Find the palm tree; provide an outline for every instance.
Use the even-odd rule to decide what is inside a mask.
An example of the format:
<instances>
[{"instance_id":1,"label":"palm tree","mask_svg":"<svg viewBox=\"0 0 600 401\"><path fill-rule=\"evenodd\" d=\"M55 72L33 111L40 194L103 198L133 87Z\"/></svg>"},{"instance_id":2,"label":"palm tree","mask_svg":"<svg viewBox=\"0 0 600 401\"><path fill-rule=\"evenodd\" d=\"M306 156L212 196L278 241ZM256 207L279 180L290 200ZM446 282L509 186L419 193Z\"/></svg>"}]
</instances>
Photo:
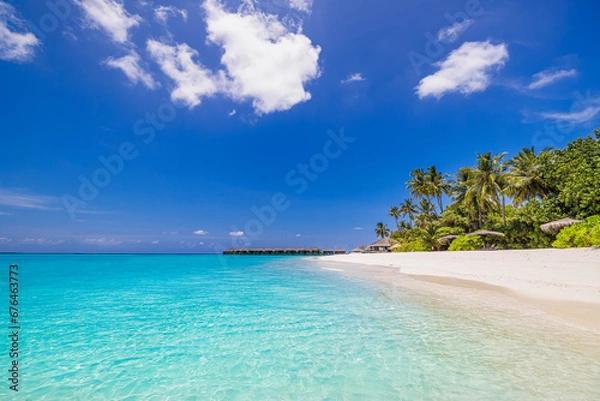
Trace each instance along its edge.
<instances>
[{"instance_id":1,"label":"palm tree","mask_svg":"<svg viewBox=\"0 0 600 401\"><path fill-rule=\"evenodd\" d=\"M431 195L426 172L421 168L414 170L410 172L411 179L406 182L407 188L412 196L416 198L423 197L430 197Z\"/></svg>"},{"instance_id":2,"label":"palm tree","mask_svg":"<svg viewBox=\"0 0 600 401\"><path fill-rule=\"evenodd\" d=\"M388 212L388 214L389 216L394 218L396 223L396 227L398 227L398 220L401 215L400 209L396 206L391 206Z\"/></svg>"},{"instance_id":3,"label":"palm tree","mask_svg":"<svg viewBox=\"0 0 600 401\"><path fill-rule=\"evenodd\" d=\"M467 189L464 195L465 200L473 201L477 207L478 211L479 228L483 227L483 215L497 207L499 204L499 196L503 190L503 185L505 181L506 171L506 163L502 160L506 153L502 153L497 155L492 156L491 152L477 155L477 165L468 171Z\"/></svg>"},{"instance_id":4,"label":"palm tree","mask_svg":"<svg viewBox=\"0 0 600 401\"><path fill-rule=\"evenodd\" d=\"M549 187L543 178L540 171L542 166L539 158L536 156L534 147L529 148L524 148L510 161L510 171L508 179L508 191L517 205L537 197L542 198L546 196L550 193Z\"/></svg>"},{"instance_id":5,"label":"palm tree","mask_svg":"<svg viewBox=\"0 0 600 401\"><path fill-rule=\"evenodd\" d=\"M399 210L402 215L402 216L406 216L408 217L411 224L412 225L414 218L418 211L417 208L412 199L405 199L404 202L400 204L400 208Z\"/></svg>"},{"instance_id":6,"label":"palm tree","mask_svg":"<svg viewBox=\"0 0 600 401\"><path fill-rule=\"evenodd\" d=\"M374 230L377 236L382 238L382 239L389 236L390 235L390 231L388 227L384 223L380 222L376 224L378 225L377 226L375 230Z\"/></svg>"},{"instance_id":7,"label":"palm tree","mask_svg":"<svg viewBox=\"0 0 600 401\"><path fill-rule=\"evenodd\" d=\"M440 245L438 241L439 236L438 235L438 229L433 223L425 228L420 229L418 235L422 242L428 249L433 250L439 249Z\"/></svg>"},{"instance_id":8,"label":"palm tree","mask_svg":"<svg viewBox=\"0 0 600 401\"><path fill-rule=\"evenodd\" d=\"M437 198L440 214L443 213L443 209L442 196L449 193L452 186L446 181L447 175L442 173L433 165L428 168L425 179L426 179L428 189L427 191L431 196L435 196Z\"/></svg>"},{"instance_id":9,"label":"palm tree","mask_svg":"<svg viewBox=\"0 0 600 401\"><path fill-rule=\"evenodd\" d=\"M419 214L418 214L416 219L417 221L417 225L422 228L429 225L437 218L436 209L432 202L427 198L422 198L419 202L418 210Z\"/></svg>"}]
</instances>

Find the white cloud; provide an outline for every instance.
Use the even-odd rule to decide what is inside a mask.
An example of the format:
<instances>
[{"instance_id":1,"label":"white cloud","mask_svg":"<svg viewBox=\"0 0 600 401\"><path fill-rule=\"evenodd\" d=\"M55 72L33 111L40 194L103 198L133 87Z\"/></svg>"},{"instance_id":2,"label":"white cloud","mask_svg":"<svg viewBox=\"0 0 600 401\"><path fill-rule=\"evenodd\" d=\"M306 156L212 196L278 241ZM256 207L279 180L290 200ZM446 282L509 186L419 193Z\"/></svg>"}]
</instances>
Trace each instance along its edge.
<instances>
[{"instance_id":1,"label":"white cloud","mask_svg":"<svg viewBox=\"0 0 600 401\"><path fill-rule=\"evenodd\" d=\"M193 234L198 235L206 235L210 233L204 230L197 230L193 232Z\"/></svg>"},{"instance_id":2,"label":"white cloud","mask_svg":"<svg viewBox=\"0 0 600 401\"><path fill-rule=\"evenodd\" d=\"M86 15L89 25L95 28L104 30L111 38L114 42L121 43L126 43L129 39L129 35L128 30L133 27L138 26L142 19L137 15L132 15L125 10L123 3L117 0L75 0L78 5L83 9Z\"/></svg>"},{"instance_id":3,"label":"white cloud","mask_svg":"<svg viewBox=\"0 0 600 401\"><path fill-rule=\"evenodd\" d=\"M319 76L318 60L321 50L320 46L313 46L310 39L299 31L295 33L289 30L273 15L267 15L253 9L233 13L227 12L216 0L207 0L204 4L207 16L206 22L209 42L222 46L224 53L220 62L226 67L228 81L224 90L236 100L252 99L253 108L259 114L288 110L297 104L308 100L312 97L303 85Z\"/></svg>"},{"instance_id":4,"label":"white cloud","mask_svg":"<svg viewBox=\"0 0 600 401\"><path fill-rule=\"evenodd\" d=\"M174 15L180 15L184 21L187 21L187 11L173 6L159 6L154 9L154 18L161 23L166 24L169 16Z\"/></svg>"},{"instance_id":5,"label":"white cloud","mask_svg":"<svg viewBox=\"0 0 600 401\"><path fill-rule=\"evenodd\" d=\"M176 86L171 95L172 101L180 101L190 107L199 106L201 97L213 95L218 92L219 88L217 83L220 79L202 65L195 62L193 58L198 56L198 52L190 47L186 44L179 44L172 46L153 40L148 40L147 45L147 50L158 64L163 72L175 82Z\"/></svg>"},{"instance_id":6,"label":"white cloud","mask_svg":"<svg viewBox=\"0 0 600 401\"><path fill-rule=\"evenodd\" d=\"M121 70L128 78L134 84L141 82L150 89L156 88L157 84L151 74L145 71L140 64L141 60L140 57L136 51L132 50L129 54L120 58L114 58L110 57L105 60L105 64L113 68Z\"/></svg>"},{"instance_id":7,"label":"white cloud","mask_svg":"<svg viewBox=\"0 0 600 401\"><path fill-rule=\"evenodd\" d=\"M235 115L237 114L237 110L235 109L232 110L232 111L227 114L230 116L230 117Z\"/></svg>"},{"instance_id":8,"label":"white cloud","mask_svg":"<svg viewBox=\"0 0 600 401\"><path fill-rule=\"evenodd\" d=\"M574 68L570 70L560 70L556 71L546 70L538 73L533 76L533 82L527 87L530 89L538 89L549 85L555 82L567 78L577 76L577 72Z\"/></svg>"},{"instance_id":9,"label":"white cloud","mask_svg":"<svg viewBox=\"0 0 600 401\"><path fill-rule=\"evenodd\" d=\"M160 241L158 240L153 240L155 241L151 241L150 244L157 245L155 244L159 244Z\"/></svg>"},{"instance_id":10,"label":"white cloud","mask_svg":"<svg viewBox=\"0 0 600 401\"><path fill-rule=\"evenodd\" d=\"M454 92L469 94L485 90L491 83L491 72L504 66L509 57L509 53L505 44L494 45L487 41L485 42L466 42L459 48L455 50L444 60L435 64L440 70L422 79L416 88L419 98L423 98L427 96L433 96L439 99L447 93Z\"/></svg>"},{"instance_id":11,"label":"white cloud","mask_svg":"<svg viewBox=\"0 0 600 401\"><path fill-rule=\"evenodd\" d=\"M596 117L600 112L600 98L586 100L586 106L581 110L577 111L573 110L569 112L549 112L541 114L543 118L560 122L566 122L574 124L581 124L590 121Z\"/></svg>"},{"instance_id":12,"label":"white cloud","mask_svg":"<svg viewBox=\"0 0 600 401\"><path fill-rule=\"evenodd\" d=\"M470 19L467 19L462 22L457 22L450 26L445 27L441 29L438 33L437 37L439 41L454 42L472 25L474 21Z\"/></svg>"},{"instance_id":13,"label":"white cloud","mask_svg":"<svg viewBox=\"0 0 600 401\"><path fill-rule=\"evenodd\" d=\"M14 207L29 209L46 210L46 211L51 210L53 211L62 209L53 205L58 204L58 199L54 197L28 193L20 189L4 189L0 188L0 205Z\"/></svg>"},{"instance_id":14,"label":"white cloud","mask_svg":"<svg viewBox=\"0 0 600 401\"><path fill-rule=\"evenodd\" d=\"M354 227L353 230L357 230L358 231L363 230L363 227Z\"/></svg>"},{"instance_id":15,"label":"white cloud","mask_svg":"<svg viewBox=\"0 0 600 401\"><path fill-rule=\"evenodd\" d=\"M0 244L7 244L13 241L12 240L12 239L5 237L0 237Z\"/></svg>"},{"instance_id":16,"label":"white cloud","mask_svg":"<svg viewBox=\"0 0 600 401\"><path fill-rule=\"evenodd\" d=\"M235 232L231 232L230 231L229 236L237 237L245 235L243 231L236 231Z\"/></svg>"},{"instance_id":17,"label":"white cloud","mask_svg":"<svg viewBox=\"0 0 600 401\"><path fill-rule=\"evenodd\" d=\"M353 73L348 76L348 78L341 81L342 84L346 84L354 82L359 82L364 81L367 79L362 76L362 73Z\"/></svg>"},{"instance_id":18,"label":"white cloud","mask_svg":"<svg viewBox=\"0 0 600 401\"><path fill-rule=\"evenodd\" d=\"M115 238L105 238L102 237L98 238L87 238L82 241L86 244L93 245L105 246L118 245L122 244L122 241L114 239Z\"/></svg>"},{"instance_id":19,"label":"white cloud","mask_svg":"<svg viewBox=\"0 0 600 401\"><path fill-rule=\"evenodd\" d=\"M62 240L54 240L43 238L24 238L22 242L26 244L47 245L58 245L64 243L64 241Z\"/></svg>"},{"instance_id":20,"label":"white cloud","mask_svg":"<svg viewBox=\"0 0 600 401\"><path fill-rule=\"evenodd\" d=\"M308 13L310 13L312 8L313 1L311 0L289 0L290 8L291 8Z\"/></svg>"},{"instance_id":21,"label":"white cloud","mask_svg":"<svg viewBox=\"0 0 600 401\"><path fill-rule=\"evenodd\" d=\"M9 61L24 62L29 60L33 57L35 48L40 44L39 39L33 34L29 32L20 33L10 29L23 26L25 22L15 17L15 9L10 5L0 0L0 59Z\"/></svg>"},{"instance_id":22,"label":"white cloud","mask_svg":"<svg viewBox=\"0 0 600 401\"><path fill-rule=\"evenodd\" d=\"M296 234L295 237L299 238L303 235L300 234Z\"/></svg>"}]
</instances>

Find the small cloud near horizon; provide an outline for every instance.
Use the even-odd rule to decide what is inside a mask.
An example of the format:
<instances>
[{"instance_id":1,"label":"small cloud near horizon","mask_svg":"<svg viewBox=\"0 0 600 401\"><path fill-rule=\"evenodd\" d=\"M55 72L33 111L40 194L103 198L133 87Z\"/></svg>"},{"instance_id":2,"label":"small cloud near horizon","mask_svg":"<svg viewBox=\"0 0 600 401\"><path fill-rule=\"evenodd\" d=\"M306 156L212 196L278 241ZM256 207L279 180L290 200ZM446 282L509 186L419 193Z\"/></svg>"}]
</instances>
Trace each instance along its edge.
<instances>
[{"instance_id":1,"label":"small cloud near horizon","mask_svg":"<svg viewBox=\"0 0 600 401\"><path fill-rule=\"evenodd\" d=\"M236 231L235 232L231 232L230 231L229 236L237 237L245 235L243 231Z\"/></svg>"},{"instance_id":2,"label":"small cloud near horizon","mask_svg":"<svg viewBox=\"0 0 600 401\"><path fill-rule=\"evenodd\" d=\"M209 232L204 230L197 230L192 233L195 235L205 235L209 234Z\"/></svg>"},{"instance_id":3,"label":"small cloud near horizon","mask_svg":"<svg viewBox=\"0 0 600 401\"><path fill-rule=\"evenodd\" d=\"M353 230L359 231L365 229L362 227L354 227Z\"/></svg>"}]
</instances>

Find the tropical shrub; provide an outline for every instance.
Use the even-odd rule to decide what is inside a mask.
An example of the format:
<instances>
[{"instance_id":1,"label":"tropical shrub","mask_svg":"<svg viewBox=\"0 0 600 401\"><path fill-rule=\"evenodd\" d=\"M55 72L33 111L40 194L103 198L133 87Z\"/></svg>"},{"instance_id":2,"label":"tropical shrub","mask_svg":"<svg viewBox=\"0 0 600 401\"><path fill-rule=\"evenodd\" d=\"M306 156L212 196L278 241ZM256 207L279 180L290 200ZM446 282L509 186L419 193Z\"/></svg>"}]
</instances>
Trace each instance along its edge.
<instances>
[{"instance_id":1,"label":"tropical shrub","mask_svg":"<svg viewBox=\"0 0 600 401\"><path fill-rule=\"evenodd\" d=\"M459 251L478 250L484 247L484 243L482 238L478 236L468 237L463 235L453 241L450 246L448 250L451 251Z\"/></svg>"},{"instance_id":2,"label":"tropical shrub","mask_svg":"<svg viewBox=\"0 0 600 401\"><path fill-rule=\"evenodd\" d=\"M556 248L572 248L597 246L600 245L600 215L596 216L592 216L584 222L575 224L569 227L566 227L560 231L552 245Z\"/></svg>"},{"instance_id":3,"label":"tropical shrub","mask_svg":"<svg viewBox=\"0 0 600 401\"><path fill-rule=\"evenodd\" d=\"M394 252L423 252L431 250L429 249L424 245L422 241L418 240L412 240L414 241L405 242L401 243L400 246L395 249Z\"/></svg>"}]
</instances>

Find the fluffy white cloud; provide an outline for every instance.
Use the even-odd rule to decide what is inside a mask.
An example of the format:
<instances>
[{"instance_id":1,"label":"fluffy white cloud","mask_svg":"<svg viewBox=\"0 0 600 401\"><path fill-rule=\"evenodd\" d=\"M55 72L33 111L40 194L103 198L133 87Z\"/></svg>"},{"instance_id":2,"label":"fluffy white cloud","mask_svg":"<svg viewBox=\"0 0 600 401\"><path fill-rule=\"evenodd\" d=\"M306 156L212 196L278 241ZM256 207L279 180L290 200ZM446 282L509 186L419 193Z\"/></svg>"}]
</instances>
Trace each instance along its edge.
<instances>
[{"instance_id":1,"label":"fluffy white cloud","mask_svg":"<svg viewBox=\"0 0 600 401\"><path fill-rule=\"evenodd\" d=\"M24 24L22 20L18 19L15 15L15 9L10 5L4 2L0 1L0 59L9 61L24 62L29 60L33 57L35 49L40 43L39 39L33 34L29 32L24 32L20 33L13 30L15 26L19 27Z\"/></svg>"},{"instance_id":2,"label":"fluffy white cloud","mask_svg":"<svg viewBox=\"0 0 600 401\"><path fill-rule=\"evenodd\" d=\"M159 6L154 9L154 18L165 25L168 19L170 15L180 15L184 21L187 21L187 11L173 6Z\"/></svg>"},{"instance_id":3,"label":"fluffy white cloud","mask_svg":"<svg viewBox=\"0 0 600 401\"><path fill-rule=\"evenodd\" d=\"M197 230L192 234L199 235L205 235L210 234L207 231L203 230Z\"/></svg>"},{"instance_id":4,"label":"fluffy white cloud","mask_svg":"<svg viewBox=\"0 0 600 401\"><path fill-rule=\"evenodd\" d=\"M64 243L64 241L62 240L55 240L43 238L26 238L21 241L26 244L47 245L58 245Z\"/></svg>"},{"instance_id":5,"label":"fluffy white cloud","mask_svg":"<svg viewBox=\"0 0 600 401\"><path fill-rule=\"evenodd\" d=\"M147 50L160 67L165 74L175 82L175 87L171 94L172 101L180 101L191 107L199 105L201 97L213 95L218 92L220 78L216 76L209 70L202 65L194 61L193 58L198 56L198 52L190 47L186 44L178 44L173 46L153 40L148 40L147 45Z\"/></svg>"},{"instance_id":6,"label":"fluffy white cloud","mask_svg":"<svg viewBox=\"0 0 600 401\"><path fill-rule=\"evenodd\" d=\"M7 244L13 241L12 240L12 239L5 237L0 237L0 244Z\"/></svg>"},{"instance_id":7,"label":"fluffy white cloud","mask_svg":"<svg viewBox=\"0 0 600 401\"><path fill-rule=\"evenodd\" d=\"M346 84L354 82L359 82L364 81L367 79L362 76L362 73L353 73L355 74L350 74L347 78L341 81L342 84Z\"/></svg>"},{"instance_id":8,"label":"fluffy white cloud","mask_svg":"<svg viewBox=\"0 0 600 401\"><path fill-rule=\"evenodd\" d=\"M234 231L236 232L231 232L230 231L229 236L235 237L239 237L244 235L244 232L242 231Z\"/></svg>"},{"instance_id":9,"label":"fluffy white cloud","mask_svg":"<svg viewBox=\"0 0 600 401\"><path fill-rule=\"evenodd\" d=\"M117 0L75 0L78 5L84 10L88 22L92 27L104 30L110 36L114 42L121 43L126 43L129 38L128 29L139 25L141 18L137 15L131 15L125 9L123 3Z\"/></svg>"},{"instance_id":10,"label":"fluffy white cloud","mask_svg":"<svg viewBox=\"0 0 600 401\"><path fill-rule=\"evenodd\" d=\"M132 50L129 54L120 58L114 58L110 57L105 60L105 64L113 68L120 69L129 79L134 84L136 84L141 81L147 88L154 89L157 85L157 84L151 74L145 71L143 67L140 64L141 60L139 54Z\"/></svg>"},{"instance_id":11,"label":"fluffy white cloud","mask_svg":"<svg viewBox=\"0 0 600 401\"><path fill-rule=\"evenodd\" d=\"M445 27L439 31L437 37L439 41L454 42L473 24L473 20L467 19L461 22L457 22L450 26Z\"/></svg>"},{"instance_id":12,"label":"fluffy white cloud","mask_svg":"<svg viewBox=\"0 0 600 401\"><path fill-rule=\"evenodd\" d=\"M290 0L289 4L291 8L308 13L310 13L311 12L313 0Z\"/></svg>"},{"instance_id":13,"label":"fluffy white cloud","mask_svg":"<svg viewBox=\"0 0 600 401\"><path fill-rule=\"evenodd\" d=\"M440 70L422 79L416 89L419 99L428 96L433 96L439 99L447 93L456 92L468 94L485 90L490 85L492 72L504 66L509 57L506 44L493 45L489 40L485 42L466 42L459 48L455 50L444 60L435 64Z\"/></svg>"},{"instance_id":14,"label":"fluffy white cloud","mask_svg":"<svg viewBox=\"0 0 600 401\"><path fill-rule=\"evenodd\" d=\"M570 70L557 70L559 71L546 70L538 73L533 76L533 82L527 87L530 89L538 89L549 85L555 82L567 78L577 76L577 72L574 68Z\"/></svg>"},{"instance_id":15,"label":"fluffy white cloud","mask_svg":"<svg viewBox=\"0 0 600 401\"><path fill-rule=\"evenodd\" d=\"M259 114L288 110L298 103L309 100L312 96L304 89L304 84L319 76L318 60L321 50L320 46L313 46L310 39L299 31L295 33L290 31L273 15L268 15L253 9L234 13L227 12L216 0L207 0L204 4L209 42L222 46L224 53L220 61L226 69L227 77L223 90L236 100L252 99L254 109Z\"/></svg>"}]
</instances>

